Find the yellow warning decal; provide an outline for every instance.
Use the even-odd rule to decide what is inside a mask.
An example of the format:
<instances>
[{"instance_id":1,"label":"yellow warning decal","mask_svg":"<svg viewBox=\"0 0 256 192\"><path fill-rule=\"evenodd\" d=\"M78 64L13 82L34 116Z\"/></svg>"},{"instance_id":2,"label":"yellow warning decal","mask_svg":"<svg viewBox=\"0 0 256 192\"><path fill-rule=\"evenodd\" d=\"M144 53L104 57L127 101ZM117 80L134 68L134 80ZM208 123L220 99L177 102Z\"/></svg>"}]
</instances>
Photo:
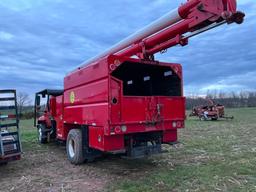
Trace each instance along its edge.
<instances>
[{"instance_id":1,"label":"yellow warning decal","mask_svg":"<svg viewBox=\"0 0 256 192\"><path fill-rule=\"evenodd\" d=\"M75 101L75 93L72 91L70 94L70 102L73 104Z\"/></svg>"}]
</instances>

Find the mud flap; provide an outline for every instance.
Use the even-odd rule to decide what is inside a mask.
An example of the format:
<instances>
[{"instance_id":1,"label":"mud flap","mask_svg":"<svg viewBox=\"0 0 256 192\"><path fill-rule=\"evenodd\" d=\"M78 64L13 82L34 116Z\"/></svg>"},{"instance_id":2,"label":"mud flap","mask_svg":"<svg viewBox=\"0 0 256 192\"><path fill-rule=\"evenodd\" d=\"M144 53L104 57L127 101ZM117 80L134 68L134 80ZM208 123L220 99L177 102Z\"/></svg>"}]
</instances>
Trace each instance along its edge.
<instances>
[{"instance_id":1,"label":"mud flap","mask_svg":"<svg viewBox=\"0 0 256 192\"><path fill-rule=\"evenodd\" d=\"M143 146L134 147L128 151L127 156L124 156L124 158L134 159L141 158L157 154L164 153L164 151L162 149L161 144L155 144L157 145Z\"/></svg>"},{"instance_id":2,"label":"mud flap","mask_svg":"<svg viewBox=\"0 0 256 192\"><path fill-rule=\"evenodd\" d=\"M155 132L151 133L146 133L136 134L131 136L128 139L126 151L126 156L129 158L141 158L149 156L156 154L163 153L162 146L162 132Z\"/></svg>"},{"instance_id":3,"label":"mud flap","mask_svg":"<svg viewBox=\"0 0 256 192\"><path fill-rule=\"evenodd\" d=\"M89 128L87 126L83 126L81 127L82 133L83 150L83 154L87 162L91 162L96 158L102 156L102 152L98 150L90 148L89 145Z\"/></svg>"}]
</instances>

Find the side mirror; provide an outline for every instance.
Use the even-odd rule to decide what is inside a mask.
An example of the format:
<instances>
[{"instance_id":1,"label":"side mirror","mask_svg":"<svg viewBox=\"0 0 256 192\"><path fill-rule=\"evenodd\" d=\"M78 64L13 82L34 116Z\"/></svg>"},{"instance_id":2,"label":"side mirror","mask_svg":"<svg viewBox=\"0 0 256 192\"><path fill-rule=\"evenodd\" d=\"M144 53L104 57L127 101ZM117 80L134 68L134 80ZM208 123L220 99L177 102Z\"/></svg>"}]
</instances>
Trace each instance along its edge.
<instances>
[{"instance_id":1,"label":"side mirror","mask_svg":"<svg viewBox=\"0 0 256 192\"><path fill-rule=\"evenodd\" d=\"M40 106L40 99L41 99L39 95L37 95L36 98L36 106Z\"/></svg>"}]
</instances>

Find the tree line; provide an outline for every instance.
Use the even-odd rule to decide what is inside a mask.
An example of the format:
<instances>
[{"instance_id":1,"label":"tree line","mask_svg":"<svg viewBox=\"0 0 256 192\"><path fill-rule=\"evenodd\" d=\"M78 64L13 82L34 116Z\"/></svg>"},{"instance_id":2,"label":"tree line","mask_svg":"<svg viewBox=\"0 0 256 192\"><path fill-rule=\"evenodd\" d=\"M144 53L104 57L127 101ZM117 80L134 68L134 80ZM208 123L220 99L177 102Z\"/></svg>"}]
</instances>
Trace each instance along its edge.
<instances>
[{"instance_id":1,"label":"tree line","mask_svg":"<svg viewBox=\"0 0 256 192\"><path fill-rule=\"evenodd\" d=\"M209 100L213 101L217 104L221 104L228 108L250 107L256 107L256 92L254 92L242 91L238 93L234 92L224 92L218 91L208 91L206 95L207 96L201 97L196 95L187 97L186 100L186 107L187 109L191 109L195 106L204 105L209 105Z\"/></svg>"},{"instance_id":2,"label":"tree line","mask_svg":"<svg viewBox=\"0 0 256 192\"><path fill-rule=\"evenodd\" d=\"M208 91L206 95L207 96L199 96L195 94L196 95L186 97L186 107L187 109L191 109L196 106L205 105L209 105L209 100L213 100L216 104L221 104L228 108L250 107L256 107L256 92L254 92L242 91L238 93L234 92ZM34 114L33 107L33 102L27 93L23 92L19 92L17 95L18 112L21 119L28 119L33 118Z\"/></svg>"}]
</instances>

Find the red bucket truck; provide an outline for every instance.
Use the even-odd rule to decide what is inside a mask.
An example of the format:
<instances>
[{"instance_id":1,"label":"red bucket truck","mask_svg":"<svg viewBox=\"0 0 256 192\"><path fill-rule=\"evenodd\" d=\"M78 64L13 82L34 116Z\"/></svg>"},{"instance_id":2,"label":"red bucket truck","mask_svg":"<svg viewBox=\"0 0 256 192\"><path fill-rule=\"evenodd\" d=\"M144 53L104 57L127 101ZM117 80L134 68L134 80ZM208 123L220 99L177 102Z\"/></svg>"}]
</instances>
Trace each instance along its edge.
<instances>
[{"instance_id":1,"label":"red bucket truck","mask_svg":"<svg viewBox=\"0 0 256 192\"><path fill-rule=\"evenodd\" d=\"M126 156L135 158L162 152L161 145L165 143L173 143L177 141L177 130L184 127L185 113L185 98L183 94L183 85L182 68L180 64L159 62L154 59L154 54L160 52L177 45L184 46L188 44L188 39L196 35L224 24L236 23L241 24L245 15L241 12L237 11L236 0L189 0L178 8L168 13L151 24L120 42L101 54L85 62L82 66L68 74L64 79L64 90L52 90L48 89L38 92L35 99L35 124L38 130L38 138L41 143L46 143L53 139L66 142L67 156L71 163L76 164L82 163L86 160L91 160L105 152L116 154L120 153ZM43 112L40 116L40 101L42 97L47 99Z\"/></svg>"}]
</instances>

